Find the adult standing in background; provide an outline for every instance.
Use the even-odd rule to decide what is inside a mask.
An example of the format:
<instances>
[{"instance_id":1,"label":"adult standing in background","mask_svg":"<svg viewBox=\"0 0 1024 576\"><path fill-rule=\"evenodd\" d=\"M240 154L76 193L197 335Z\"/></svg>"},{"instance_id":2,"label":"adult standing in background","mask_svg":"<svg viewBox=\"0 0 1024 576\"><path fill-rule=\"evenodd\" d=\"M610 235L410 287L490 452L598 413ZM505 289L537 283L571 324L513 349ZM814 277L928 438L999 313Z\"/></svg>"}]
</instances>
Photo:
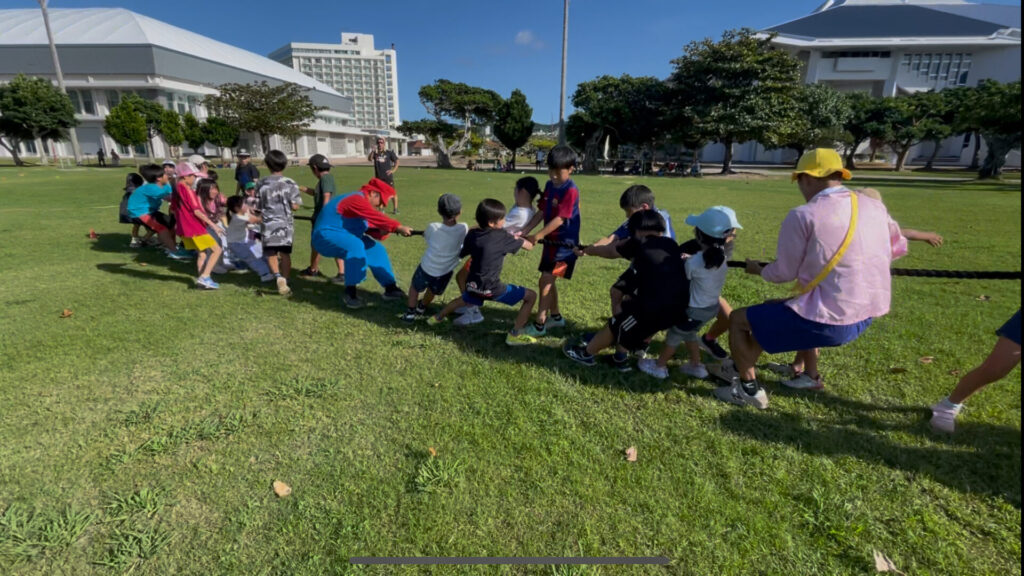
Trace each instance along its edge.
<instances>
[{"instance_id":1,"label":"adult standing in background","mask_svg":"<svg viewBox=\"0 0 1024 576\"><path fill-rule=\"evenodd\" d=\"M374 163L375 177L387 183L393 188L395 187L393 176L394 172L398 169L399 161L397 154L393 151L386 148L386 139L382 136L378 136L375 147L368 156L368 161ZM392 196L394 202L392 214L398 214L398 198L397 193Z\"/></svg>"},{"instance_id":2,"label":"adult standing in background","mask_svg":"<svg viewBox=\"0 0 1024 576\"><path fill-rule=\"evenodd\" d=\"M112 160L112 165L115 167L119 166L120 157L117 153L115 149L112 148L110 152L111 162Z\"/></svg>"},{"instance_id":3,"label":"adult standing in background","mask_svg":"<svg viewBox=\"0 0 1024 576\"><path fill-rule=\"evenodd\" d=\"M245 185L250 182L255 183L259 180L260 173L256 166L251 163L251 157L249 153L246 149L242 148L237 151L238 163L235 170L236 190L236 194L243 194L245 189Z\"/></svg>"},{"instance_id":4,"label":"adult standing in background","mask_svg":"<svg viewBox=\"0 0 1024 576\"><path fill-rule=\"evenodd\" d=\"M106 167L106 157L104 149L100 147L97 152L97 156L98 166L102 167Z\"/></svg>"}]
</instances>

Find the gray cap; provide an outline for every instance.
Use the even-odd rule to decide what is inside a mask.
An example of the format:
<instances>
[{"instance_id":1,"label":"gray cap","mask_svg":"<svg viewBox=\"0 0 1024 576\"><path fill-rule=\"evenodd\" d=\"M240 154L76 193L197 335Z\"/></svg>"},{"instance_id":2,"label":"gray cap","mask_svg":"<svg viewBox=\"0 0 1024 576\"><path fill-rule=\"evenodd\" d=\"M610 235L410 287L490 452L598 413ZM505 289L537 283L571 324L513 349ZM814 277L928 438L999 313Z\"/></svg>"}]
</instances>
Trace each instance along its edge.
<instances>
[{"instance_id":1,"label":"gray cap","mask_svg":"<svg viewBox=\"0 0 1024 576\"><path fill-rule=\"evenodd\" d=\"M236 154L237 157L249 157L251 156L247 149L243 148L239 148Z\"/></svg>"},{"instance_id":2,"label":"gray cap","mask_svg":"<svg viewBox=\"0 0 1024 576\"><path fill-rule=\"evenodd\" d=\"M438 200L438 214L444 218L451 218L461 213L462 207L461 201L459 197L455 195L446 193L441 195Z\"/></svg>"}]
</instances>

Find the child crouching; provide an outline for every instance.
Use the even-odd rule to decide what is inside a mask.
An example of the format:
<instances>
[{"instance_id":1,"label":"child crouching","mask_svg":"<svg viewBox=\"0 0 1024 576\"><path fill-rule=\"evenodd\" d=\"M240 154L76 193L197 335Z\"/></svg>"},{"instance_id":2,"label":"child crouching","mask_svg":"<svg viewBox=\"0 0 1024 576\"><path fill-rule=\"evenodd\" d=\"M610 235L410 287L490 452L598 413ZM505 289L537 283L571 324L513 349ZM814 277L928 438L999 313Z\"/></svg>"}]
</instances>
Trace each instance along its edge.
<instances>
[{"instance_id":1,"label":"child crouching","mask_svg":"<svg viewBox=\"0 0 1024 576\"><path fill-rule=\"evenodd\" d=\"M257 241L259 217L251 213L250 209L243 196L232 196L227 201L227 208L229 215L229 222L226 234L227 248L230 258L236 265L243 264L260 276L261 282L271 282L275 278L262 254L262 245Z\"/></svg>"},{"instance_id":2,"label":"child crouching","mask_svg":"<svg viewBox=\"0 0 1024 576\"><path fill-rule=\"evenodd\" d=\"M426 313L426 308L437 295L443 294L452 277L453 271L459 263L462 244L468 232L468 226L464 223L460 224L456 221L461 214L461 201L456 195L444 194L438 200L437 211L444 221L440 223L432 223L423 231L427 247L413 277L408 294L408 310L401 318L409 323ZM423 298L419 301L419 294L423 294Z\"/></svg>"}]
</instances>

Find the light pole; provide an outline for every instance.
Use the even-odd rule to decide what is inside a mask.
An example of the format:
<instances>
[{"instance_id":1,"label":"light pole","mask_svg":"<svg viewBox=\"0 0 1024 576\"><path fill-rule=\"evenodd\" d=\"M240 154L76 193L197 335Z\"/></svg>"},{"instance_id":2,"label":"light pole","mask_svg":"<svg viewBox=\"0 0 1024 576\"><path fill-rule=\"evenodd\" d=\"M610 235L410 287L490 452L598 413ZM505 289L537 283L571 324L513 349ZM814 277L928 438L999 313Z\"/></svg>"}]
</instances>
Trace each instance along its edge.
<instances>
[{"instance_id":1,"label":"light pole","mask_svg":"<svg viewBox=\"0 0 1024 576\"><path fill-rule=\"evenodd\" d=\"M59 88L62 93L67 94L60 64L54 39L49 20L47 8L47 0L38 0L41 7L42 15L49 42L50 49L54 65ZM80 164L82 160L82 156L75 128L71 126L69 133L74 157L76 165Z\"/></svg>"},{"instance_id":2,"label":"light pole","mask_svg":"<svg viewBox=\"0 0 1024 576\"><path fill-rule=\"evenodd\" d=\"M567 45L569 8L569 0L564 0L563 27L561 81L559 123L559 144L566 145L565 114L566 90Z\"/></svg>"}]
</instances>

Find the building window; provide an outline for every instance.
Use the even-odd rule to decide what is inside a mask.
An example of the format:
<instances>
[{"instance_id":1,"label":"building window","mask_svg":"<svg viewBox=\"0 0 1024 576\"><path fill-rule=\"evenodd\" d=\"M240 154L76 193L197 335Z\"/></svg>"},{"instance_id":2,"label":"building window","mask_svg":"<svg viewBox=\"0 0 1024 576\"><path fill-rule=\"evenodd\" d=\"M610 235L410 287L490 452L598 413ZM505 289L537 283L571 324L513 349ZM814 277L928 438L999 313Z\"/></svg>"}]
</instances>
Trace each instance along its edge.
<instances>
[{"instance_id":1,"label":"building window","mask_svg":"<svg viewBox=\"0 0 1024 576\"><path fill-rule=\"evenodd\" d=\"M68 95L73 105L74 109L77 114L90 115L96 115L96 110L91 91L89 90L69 90Z\"/></svg>"},{"instance_id":2,"label":"building window","mask_svg":"<svg viewBox=\"0 0 1024 576\"><path fill-rule=\"evenodd\" d=\"M120 94L115 90L107 90L106 94L108 109L111 109L117 106L120 102Z\"/></svg>"},{"instance_id":3,"label":"building window","mask_svg":"<svg viewBox=\"0 0 1024 576\"><path fill-rule=\"evenodd\" d=\"M21 150L20 155L31 156L38 155L38 150L35 141L26 140L20 142Z\"/></svg>"},{"instance_id":4,"label":"building window","mask_svg":"<svg viewBox=\"0 0 1024 576\"><path fill-rule=\"evenodd\" d=\"M828 51L823 53L823 58L891 58L891 51Z\"/></svg>"},{"instance_id":5,"label":"building window","mask_svg":"<svg viewBox=\"0 0 1024 576\"><path fill-rule=\"evenodd\" d=\"M903 73L920 78L925 78L938 84L943 84L951 86L966 86L971 62L971 53L921 53L904 56L901 63Z\"/></svg>"}]
</instances>

